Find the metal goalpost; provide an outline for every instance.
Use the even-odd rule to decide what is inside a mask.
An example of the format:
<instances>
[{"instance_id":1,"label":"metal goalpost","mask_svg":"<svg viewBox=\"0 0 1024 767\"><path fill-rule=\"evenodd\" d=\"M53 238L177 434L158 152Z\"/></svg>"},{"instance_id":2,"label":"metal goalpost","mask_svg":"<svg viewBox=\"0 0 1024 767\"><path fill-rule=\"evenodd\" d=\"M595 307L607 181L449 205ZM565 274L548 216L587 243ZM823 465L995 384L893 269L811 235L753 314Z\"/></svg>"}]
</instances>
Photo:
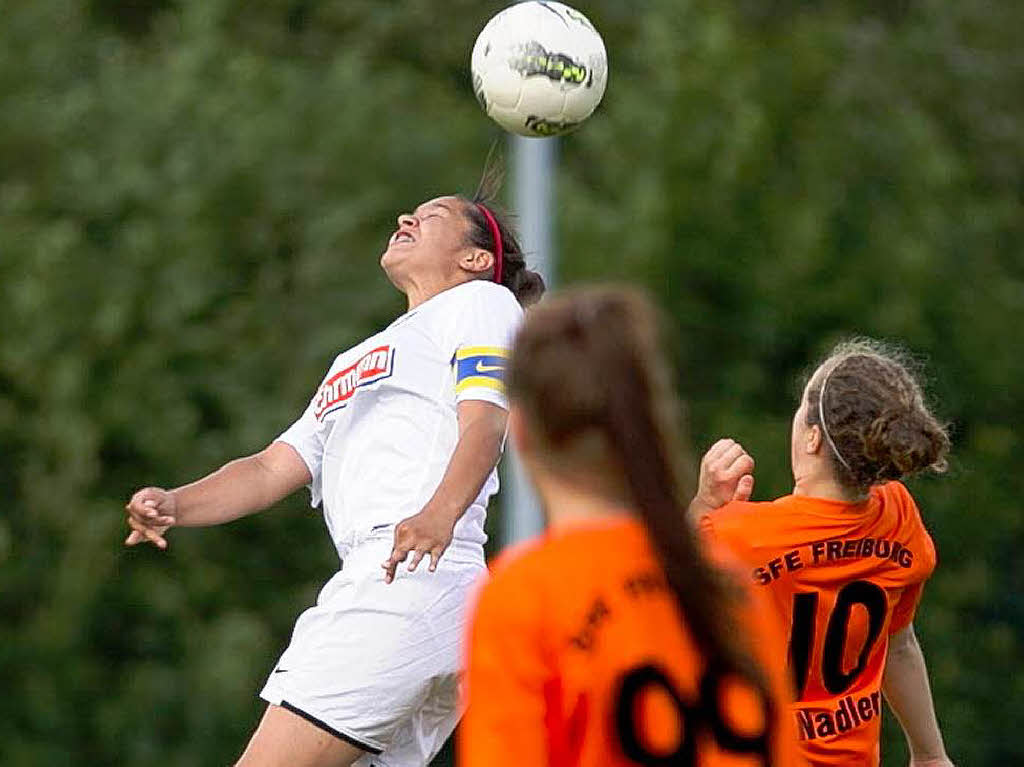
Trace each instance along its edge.
<instances>
[{"instance_id":1,"label":"metal goalpost","mask_svg":"<svg viewBox=\"0 0 1024 767\"><path fill-rule=\"evenodd\" d=\"M510 152L513 158L514 204L518 217L523 246L529 256L530 266L541 273L550 289L557 279L556 266L557 261L552 232L552 207L555 165L558 141L554 138L528 138L520 136L510 136ZM506 452L506 480L508 485L505 497L501 545L505 546L540 533L544 528L544 519L540 504L513 449L509 446Z\"/></svg>"}]
</instances>

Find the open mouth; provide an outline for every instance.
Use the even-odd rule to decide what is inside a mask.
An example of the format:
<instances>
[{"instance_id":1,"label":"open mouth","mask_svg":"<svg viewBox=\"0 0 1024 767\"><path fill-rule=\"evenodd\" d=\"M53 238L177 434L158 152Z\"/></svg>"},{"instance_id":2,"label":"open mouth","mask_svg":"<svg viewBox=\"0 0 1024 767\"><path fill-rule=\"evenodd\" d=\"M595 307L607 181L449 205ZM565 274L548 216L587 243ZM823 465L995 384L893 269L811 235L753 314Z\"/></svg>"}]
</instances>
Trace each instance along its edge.
<instances>
[{"instance_id":1,"label":"open mouth","mask_svg":"<svg viewBox=\"0 0 1024 767\"><path fill-rule=\"evenodd\" d=\"M415 239L408 231L400 230L393 235L389 244L393 245L401 243L411 243L415 242Z\"/></svg>"}]
</instances>

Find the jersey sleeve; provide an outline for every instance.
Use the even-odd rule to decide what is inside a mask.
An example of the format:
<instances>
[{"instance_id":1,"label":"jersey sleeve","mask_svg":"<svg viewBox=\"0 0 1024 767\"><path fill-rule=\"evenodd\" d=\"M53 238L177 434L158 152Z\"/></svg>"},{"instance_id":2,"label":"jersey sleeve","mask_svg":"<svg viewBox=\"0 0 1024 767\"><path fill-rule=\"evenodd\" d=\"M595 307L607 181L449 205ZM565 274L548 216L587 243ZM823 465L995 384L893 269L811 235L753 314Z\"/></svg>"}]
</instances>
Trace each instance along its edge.
<instances>
[{"instance_id":1,"label":"jersey sleeve","mask_svg":"<svg viewBox=\"0 0 1024 767\"><path fill-rule=\"evenodd\" d=\"M311 507L318 507L322 500L322 468L324 448L324 433L320 422L315 413L316 403L319 393L319 389L301 416L287 429L274 440L287 444L295 450L306 464L312 478L308 487L311 497Z\"/></svg>"},{"instance_id":2,"label":"jersey sleeve","mask_svg":"<svg viewBox=\"0 0 1024 767\"><path fill-rule=\"evenodd\" d=\"M913 566L908 574L912 580L904 588L893 610L888 633L894 634L904 629L912 623L922 596L924 584L934 571L937 563L937 556L933 540L925 527L918 506L909 491L901 482L891 482L884 486L886 491L894 494L906 510L906 524L910 526L908 546L915 554Z\"/></svg>"},{"instance_id":3,"label":"jersey sleeve","mask_svg":"<svg viewBox=\"0 0 1024 767\"><path fill-rule=\"evenodd\" d=\"M911 624L913 620L923 592L923 581L905 587L893 611L888 630L890 635L896 634Z\"/></svg>"},{"instance_id":4,"label":"jersey sleeve","mask_svg":"<svg viewBox=\"0 0 1024 767\"><path fill-rule=\"evenodd\" d=\"M473 290L466 304L455 320L455 330L452 345L456 401L483 400L507 409L508 405L505 390L505 372L514 336L522 320L523 312L513 295L505 288L494 285L483 285Z\"/></svg>"},{"instance_id":5,"label":"jersey sleeve","mask_svg":"<svg viewBox=\"0 0 1024 767\"><path fill-rule=\"evenodd\" d=\"M465 767L491 767L497 764L543 765L549 762L546 735L546 688L553 675L544 659L541 641L540 609L531 592L521 583L515 585L499 573L481 592L471 623L468 645L469 656L466 675L467 711L460 725L458 746L459 764Z\"/></svg>"},{"instance_id":6,"label":"jersey sleeve","mask_svg":"<svg viewBox=\"0 0 1024 767\"><path fill-rule=\"evenodd\" d=\"M708 549L718 552L729 552L736 562L746 562L748 555L747 548L743 539L734 534L728 513L732 504L728 504L713 512L702 515L696 522L696 530L701 543Z\"/></svg>"}]
</instances>

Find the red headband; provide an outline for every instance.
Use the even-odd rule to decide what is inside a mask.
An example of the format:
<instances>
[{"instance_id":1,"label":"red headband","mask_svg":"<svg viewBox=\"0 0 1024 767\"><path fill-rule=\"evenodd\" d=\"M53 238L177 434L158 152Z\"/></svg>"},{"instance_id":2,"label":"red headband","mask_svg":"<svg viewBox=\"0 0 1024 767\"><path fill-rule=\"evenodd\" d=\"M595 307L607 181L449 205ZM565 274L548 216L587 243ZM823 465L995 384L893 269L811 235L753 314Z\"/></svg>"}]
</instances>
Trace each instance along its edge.
<instances>
[{"instance_id":1,"label":"red headband","mask_svg":"<svg viewBox=\"0 0 1024 767\"><path fill-rule=\"evenodd\" d=\"M477 207L483 215L486 220L494 245L494 255L495 261L494 278L494 282L498 284L502 284L503 265L503 245L500 230L496 220L492 213L482 203L476 203Z\"/></svg>"}]
</instances>

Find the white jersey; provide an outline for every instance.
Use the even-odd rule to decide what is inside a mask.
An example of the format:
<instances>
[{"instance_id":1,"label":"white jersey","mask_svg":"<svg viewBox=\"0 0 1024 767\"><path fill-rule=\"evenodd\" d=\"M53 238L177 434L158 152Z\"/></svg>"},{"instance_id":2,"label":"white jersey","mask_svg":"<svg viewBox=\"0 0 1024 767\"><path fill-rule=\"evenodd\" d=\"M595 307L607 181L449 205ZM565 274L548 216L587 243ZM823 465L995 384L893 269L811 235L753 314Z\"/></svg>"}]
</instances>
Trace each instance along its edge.
<instances>
[{"instance_id":1,"label":"white jersey","mask_svg":"<svg viewBox=\"0 0 1024 767\"><path fill-rule=\"evenodd\" d=\"M509 289L490 282L472 281L442 292L397 319L388 328L338 355L303 415L277 439L295 448L313 476L310 489L314 508L322 502L326 524L341 558L374 527L397 523L421 510L440 484L458 440L457 402L479 399L507 408L503 377L511 343L524 313ZM492 471L476 499L455 526L454 539L479 544L485 543L484 523L487 501L498 489L497 471Z\"/></svg>"}]
</instances>

